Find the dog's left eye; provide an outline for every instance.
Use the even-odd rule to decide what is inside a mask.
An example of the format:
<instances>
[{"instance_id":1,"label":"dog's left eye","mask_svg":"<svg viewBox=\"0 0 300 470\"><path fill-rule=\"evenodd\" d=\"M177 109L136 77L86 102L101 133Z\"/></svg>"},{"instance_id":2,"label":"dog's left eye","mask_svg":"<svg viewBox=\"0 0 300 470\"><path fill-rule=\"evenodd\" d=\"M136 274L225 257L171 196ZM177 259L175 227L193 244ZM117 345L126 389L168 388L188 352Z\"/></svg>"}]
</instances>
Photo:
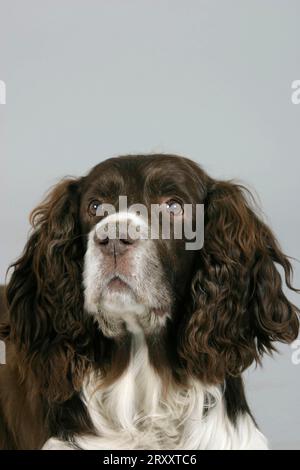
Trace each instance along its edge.
<instances>
[{"instance_id":1,"label":"dog's left eye","mask_svg":"<svg viewBox=\"0 0 300 470\"><path fill-rule=\"evenodd\" d=\"M170 200L165 203L167 208L167 211L175 216L181 215L183 212L183 208L181 204L178 201L174 200Z\"/></svg>"},{"instance_id":2,"label":"dog's left eye","mask_svg":"<svg viewBox=\"0 0 300 470\"><path fill-rule=\"evenodd\" d=\"M97 211L101 204L101 202L97 200L92 200L94 201L91 201L88 207L88 212L90 216L95 217L97 215Z\"/></svg>"}]
</instances>

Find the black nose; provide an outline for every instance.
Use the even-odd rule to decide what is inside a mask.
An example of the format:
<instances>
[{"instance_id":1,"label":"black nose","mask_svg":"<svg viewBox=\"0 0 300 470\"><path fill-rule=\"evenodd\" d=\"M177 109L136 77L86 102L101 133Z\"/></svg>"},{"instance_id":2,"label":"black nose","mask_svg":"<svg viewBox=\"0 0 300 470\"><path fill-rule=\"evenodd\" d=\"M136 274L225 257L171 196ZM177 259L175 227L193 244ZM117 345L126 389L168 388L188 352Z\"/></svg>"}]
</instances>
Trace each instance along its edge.
<instances>
[{"instance_id":1,"label":"black nose","mask_svg":"<svg viewBox=\"0 0 300 470\"><path fill-rule=\"evenodd\" d=\"M126 237L122 237L122 236L119 238L111 239L108 237L101 239L97 239L97 243L100 247L103 254L105 254L115 256L121 255L125 253L137 240L132 239L128 236Z\"/></svg>"}]
</instances>

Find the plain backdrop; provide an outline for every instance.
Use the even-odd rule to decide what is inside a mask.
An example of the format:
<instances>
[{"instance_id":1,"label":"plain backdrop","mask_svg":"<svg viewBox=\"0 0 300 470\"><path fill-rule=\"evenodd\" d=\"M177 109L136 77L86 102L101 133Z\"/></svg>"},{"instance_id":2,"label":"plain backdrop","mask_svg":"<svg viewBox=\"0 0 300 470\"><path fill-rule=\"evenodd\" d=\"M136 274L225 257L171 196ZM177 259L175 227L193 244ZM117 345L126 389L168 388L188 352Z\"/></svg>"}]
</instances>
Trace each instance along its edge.
<instances>
[{"instance_id":1,"label":"plain backdrop","mask_svg":"<svg viewBox=\"0 0 300 470\"><path fill-rule=\"evenodd\" d=\"M214 177L238 179L256 192L268 221L276 233L286 253L300 259L299 229L300 107L291 102L291 83L300 77L300 2L296 0L108 0L0 0L0 79L5 81L7 88L7 103L0 105L0 135L1 169L0 199L1 217L1 282L4 282L7 266L21 253L29 230L28 214L41 199L47 189L65 175L83 175L91 167L107 157L126 153L173 152L185 155L197 161ZM300 448L299 428L300 424L300 366L292 363L292 350L290 346L280 346L281 354L264 360L263 368L246 372L248 396L257 422L275 449ZM295 285L300 287L300 265L295 261ZM289 294L291 299L299 306L299 297Z\"/></svg>"}]
</instances>

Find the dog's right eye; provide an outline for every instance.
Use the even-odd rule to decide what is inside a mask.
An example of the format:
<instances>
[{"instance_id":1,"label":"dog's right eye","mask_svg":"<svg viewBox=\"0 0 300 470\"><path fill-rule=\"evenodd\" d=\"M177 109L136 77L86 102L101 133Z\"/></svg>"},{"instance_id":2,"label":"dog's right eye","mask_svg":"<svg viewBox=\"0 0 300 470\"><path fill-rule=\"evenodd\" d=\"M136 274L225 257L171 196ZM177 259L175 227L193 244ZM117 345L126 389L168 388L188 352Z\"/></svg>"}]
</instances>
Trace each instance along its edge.
<instances>
[{"instance_id":1,"label":"dog's right eye","mask_svg":"<svg viewBox=\"0 0 300 470\"><path fill-rule=\"evenodd\" d=\"M91 201L88 207L88 213L91 217L95 217L97 215L97 211L101 204L101 202L97 200L92 200L94 201Z\"/></svg>"}]
</instances>

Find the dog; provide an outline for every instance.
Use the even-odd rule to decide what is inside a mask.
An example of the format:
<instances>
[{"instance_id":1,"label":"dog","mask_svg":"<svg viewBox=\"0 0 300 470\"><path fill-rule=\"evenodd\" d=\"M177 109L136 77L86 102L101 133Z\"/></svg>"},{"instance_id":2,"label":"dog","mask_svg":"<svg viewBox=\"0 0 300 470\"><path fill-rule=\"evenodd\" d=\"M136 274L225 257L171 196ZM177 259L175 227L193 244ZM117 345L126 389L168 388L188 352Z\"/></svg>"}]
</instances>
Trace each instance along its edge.
<instances>
[{"instance_id":1,"label":"dog","mask_svg":"<svg viewBox=\"0 0 300 470\"><path fill-rule=\"evenodd\" d=\"M213 179L195 162L181 156L160 154L156 155L129 155L109 159L95 166L85 177L64 179L52 189L44 201L31 214L32 231L22 254L12 266L8 283L3 291L1 337L6 343L7 361L0 369L0 448L8 449L268 449L268 442L255 423L245 396L242 374L252 363L260 363L262 355L274 351L276 341L290 343L297 337L299 329L299 311L283 293L283 282L295 292L291 282L292 267L271 230L258 214L247 189L233 182ZM146 209L158 204L162 216L168 216L171 229L179 222L188 222L185 206L204 206L203 247L187 249L186 236L154 237L141 236L147 222L137 214L119 209L120 196L126 196L127 203L143 205ZM102 211L105 204L116 208L114 215ZM114 237L108 231L114 224L118 230ZM136 229L137 237L129 236L129 227ZM275 266L283 267L283 280ZM189 221L195 224L194 213Z\"/></svg>"}]
</instances>

